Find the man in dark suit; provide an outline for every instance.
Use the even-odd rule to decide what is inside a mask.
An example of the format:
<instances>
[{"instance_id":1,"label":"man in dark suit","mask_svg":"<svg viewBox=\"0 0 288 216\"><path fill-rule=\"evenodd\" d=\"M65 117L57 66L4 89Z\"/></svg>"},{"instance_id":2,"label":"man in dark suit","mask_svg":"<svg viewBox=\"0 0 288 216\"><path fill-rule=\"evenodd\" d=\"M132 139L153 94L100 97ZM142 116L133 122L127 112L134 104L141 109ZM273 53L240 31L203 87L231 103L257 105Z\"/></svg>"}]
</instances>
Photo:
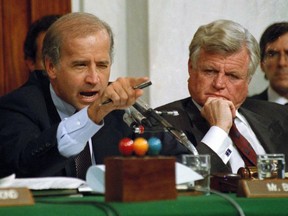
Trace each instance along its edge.
<instances>
[{"instance_id":1,"label":"man in dark suit","mask_svg":"<svg viewBox=\"0 0 288 216\"><path fill-rule=\"evenodd\" d=\"M251 98L256 99L264 100L281 104L288 104L288 22L279 22L271 25L265 30L261 37L260 42L260 64L261 68L265 75L265 77L269 82L269 86L262 92L258 94L251 96Z\"/></svg>"},{"instance_id":2,"label":"man in dark suit","mask_svg":"<svg viewBox=\"0 0 288 216\"><path fill-rule=\"evenodd\" d=\"M166 116L165 118L175 127L184 131L189 139L194 145L200 154L211 154L211 173L222 172L228 172L237 173L239 168L247 166L248 161L251 167L256 165L255 154L274 153L285 153L287 162L288 150L286 143L288 136L288 113L286 107L277 104L256 100L246 99L249 83L256 69L259 62L259 48L256 40L247 30L237 23L227 20L219 20L200 27L195 34L189 48L190 53L188 64L189 77L188 82L188 86L191 97L173 102L160 107L156 110L164 110L168 111L175 110L179 111L179 116ZM188 149L177 143L171 136L165 135L163 139L164 146L161 153L166 154L177 155L180 159L181 154L189 153ZM244 154L232 140L229 133L233 124L250 144L245 150L249 148L250 156Z\"/></svg>"},{"instance_id":3,"label":"man in dark suit","mask_svg":"<svg viewBox=\"0 0 288 216\"><path fill-rule=\"evenodd\" d=\"M144 91L131 88L149 79L147 77L135 78L119 78L108 86L113 53L113 35L109 26L92 14L82 13L71 13L61 17L47 31L43 44L43 60L46 70L45 74L41 71L32 73L27 83L20 88L2 97L0 102L0 177L15 173L19 177L60 176L76 176L80 178L86 178L78 175L79 168L76 161L83 152L88 153L86 157L92 163L102 163L105 157L118 154L118 141L125 136L131 136L132 132L123 121L123 109L132 105L138 97L142 95ZM103 104L109 98L111 102Z\"/></svg>"}]
</instances>

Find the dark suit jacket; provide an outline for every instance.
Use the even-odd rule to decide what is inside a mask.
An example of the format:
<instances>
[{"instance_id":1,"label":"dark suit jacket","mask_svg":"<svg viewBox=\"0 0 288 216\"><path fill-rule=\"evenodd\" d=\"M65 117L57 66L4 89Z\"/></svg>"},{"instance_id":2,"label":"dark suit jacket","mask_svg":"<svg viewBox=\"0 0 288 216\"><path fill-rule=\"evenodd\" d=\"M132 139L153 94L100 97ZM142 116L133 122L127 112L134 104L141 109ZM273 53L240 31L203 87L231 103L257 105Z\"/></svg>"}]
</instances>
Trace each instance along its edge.
<instances>
[{"instance_id":1,"label":"dark suit jacket","mask_svg":"<svg viewBox=\"0 0 288 216\"><path fill-rule=\"evenodd\" d=\"M242 105L238 112L244 115L262 145L267 153L282 153L286 154L286 162L287 164L288 152L288 146L287 142L288 138L288 109L284 106L264 101L247 99ZM206 120L201 115L199 111L192 101L190 97L177 101L173 102L157 108L157 110L177 110L180 115L175 117L171 116L164 117L175 127L184 131L188 138L196 147L200 155L201 154L210 154L211 156L212 173L219 172L231 172L231 169L229 165L225 165L219 157L208 147L201 142L201 140L208 131L210 127ZM190 153L183 146L173 140L170 136L164 135L163 142L165 144L161 154L172 154L178 156L184 153Z\"/></svg>"},{"instance_id":2,"label":"dark suit jacket","mask_svg":"<svg viewBox=\"0 0 288 216\"><path fill-rule=\"evenodd\" d=\"M50 176L75 176L75 170L74 163L72 158L68 159L60 155L57 145L56 133L60 118L51 98L49 88L49 79L43 75L41 71L34 71L31 75L28 81L20 88L4 96L0 100L0 177L6 176L12 173L16 173L17 177ZM123 122L123 111L115 111L107 115L104 120L105 124L92 138L94 155L97 163L103 163L105 156L119 155L118 146L119 140L124 137L131 137L132 132L128 126Z\"/></svg>"},{"instance_id":3,"label":"dark suit jacket","mask_svg":"<svg viewBox=\"0 0 288 216\"><path fill-rule=\"evenodd\" d=\"M250 96L249 98L254 99L263 100L268 101L268 88L266 89L262 92L261 93Z\"/></svg>"}]
</instances>

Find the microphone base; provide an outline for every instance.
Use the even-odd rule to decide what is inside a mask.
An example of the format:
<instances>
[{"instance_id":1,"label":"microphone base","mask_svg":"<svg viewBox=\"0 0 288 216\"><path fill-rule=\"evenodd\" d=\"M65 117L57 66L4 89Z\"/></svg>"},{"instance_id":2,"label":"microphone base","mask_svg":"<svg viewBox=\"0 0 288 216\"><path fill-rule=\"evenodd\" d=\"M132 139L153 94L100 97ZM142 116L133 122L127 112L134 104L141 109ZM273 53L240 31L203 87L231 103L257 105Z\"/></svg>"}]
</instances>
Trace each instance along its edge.
<instances>
[{"instance_id":1,"label":"microphone base","mask_svg":"<svg viewBox=\"0 0 288 216\"><path fill-rule=\"evenodd\" d=\"M144 157L110 157L105 159L105 201L110 202L133 202L140 201L163 200L176 199L177 195L175 175L175 157L166 157L162 156L152 157L146 156Z\"/></svg>"}]
</instances>

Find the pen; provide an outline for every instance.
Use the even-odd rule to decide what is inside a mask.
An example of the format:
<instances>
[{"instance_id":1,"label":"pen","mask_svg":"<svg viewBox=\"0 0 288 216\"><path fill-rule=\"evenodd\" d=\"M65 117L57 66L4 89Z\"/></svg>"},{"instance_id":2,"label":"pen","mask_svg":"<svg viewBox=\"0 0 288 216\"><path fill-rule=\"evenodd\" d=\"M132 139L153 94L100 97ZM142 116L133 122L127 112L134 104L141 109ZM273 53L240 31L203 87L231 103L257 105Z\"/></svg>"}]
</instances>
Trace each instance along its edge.
<instances>
[{"instance_id":1,"label":"pen","mask_svg":"<svg viewBox=\"0 0 288 216\"><path fill-rule=\"evenodd\" d=\"M147 87L151 85L153 83L151 81L147 81L147 82L142 83L133 87L133 89L142 89ZM100 106L104 105L113 101L110 99L109 99L100 104Z\"/></svg>"}]
</instances>

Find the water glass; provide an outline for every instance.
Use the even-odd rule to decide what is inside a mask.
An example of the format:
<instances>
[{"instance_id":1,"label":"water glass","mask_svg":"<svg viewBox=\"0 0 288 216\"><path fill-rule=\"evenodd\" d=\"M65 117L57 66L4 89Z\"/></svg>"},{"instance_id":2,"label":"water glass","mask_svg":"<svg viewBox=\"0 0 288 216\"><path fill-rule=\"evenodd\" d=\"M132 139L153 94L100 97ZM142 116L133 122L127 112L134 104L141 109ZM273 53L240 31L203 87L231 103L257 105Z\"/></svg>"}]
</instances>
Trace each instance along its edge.
<instances>
[{"instance_id":1,"label":"water glass","mask_svg":"<svg viewBox=\"0 0 288 216\"><path fill-rule=\"evenodd\" d=\"M188 154L190 155L183 155L182 158L182 163L196 172L202 176L203 176L203 179L195 181L194 184L188 186L193 189L196 191L200 191L207 195L211 194L210 193L210 170L211 166L210 161L210 155L194 155Z\"/></svg>"},{"instance_id":2,"label":"water glass","mask_svg":"<svg viewBox=\"0 0 288 216\"><path fill-rule=\"evenodd\" d=\"M257 163L258 177L260 180L267 179L284 179L285 177L285 155L283 154L264 154L262 155L258 155L257 158Z\"/></svg>"}]
</instances>

